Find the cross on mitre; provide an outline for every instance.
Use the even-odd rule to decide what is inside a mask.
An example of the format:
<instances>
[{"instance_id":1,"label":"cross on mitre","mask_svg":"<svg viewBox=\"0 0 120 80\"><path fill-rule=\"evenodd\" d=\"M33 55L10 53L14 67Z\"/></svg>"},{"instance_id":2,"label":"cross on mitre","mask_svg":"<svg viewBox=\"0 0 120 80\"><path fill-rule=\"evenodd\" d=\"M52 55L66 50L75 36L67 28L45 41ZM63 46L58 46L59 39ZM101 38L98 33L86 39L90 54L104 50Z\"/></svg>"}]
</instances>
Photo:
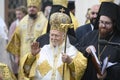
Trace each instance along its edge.
<instances>
[{"instance_id":1,"label":"cross on mitre","mask_svg":"<svg viewBox=\"0 0 120 80\"><path fill-rule=\"evenodd\" d=\"M65 9L63 8L61 9L60 10L61 13L65 12Z\"/></svg>"}]
</instances>

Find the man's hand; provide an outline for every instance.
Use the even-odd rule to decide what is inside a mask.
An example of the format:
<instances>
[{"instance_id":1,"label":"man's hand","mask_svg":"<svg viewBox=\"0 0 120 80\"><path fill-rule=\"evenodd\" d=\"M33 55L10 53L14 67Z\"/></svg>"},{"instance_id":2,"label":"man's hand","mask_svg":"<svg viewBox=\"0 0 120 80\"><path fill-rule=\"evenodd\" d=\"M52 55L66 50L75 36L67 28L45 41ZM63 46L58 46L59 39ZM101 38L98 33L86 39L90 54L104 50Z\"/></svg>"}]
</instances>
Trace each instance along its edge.
<instances>
[{"instance_id":1,"label":"man's hand","mask_svg":"<svg viewBox=\"0 0 120 80\"><path fill-rule=\"evenodd\" d=\"M68 64L72 62L72 58L66 54L64 53L62 53L62 60L63 62Z\"/></svg>"},{"instance_id":2,"label":"man's hand","mask_svg":"<svg viewBox=\"0 0 120 80\"><path fill-rule=\"evenodd\" d=\"M102 76L98 74L97 75L97 76L99 80L103 80L106 76L107 75L107 71L106 70Z\"/></svg>"},{"instance_id":3,"label":"man's hand","mask_svg":"<svg viewBox=\"0 0 120 80\"><path fill-rule=\"evenodd\" d=\"M90 48L91 46L93 48L96 53L96 50L94 46L92 45L91 45L86 48L86 52L89 54L93 53L92 52Z\"/></svg>"},{"instance_id":4,"label":"man's hand","mask_svg":"<svg viewBox=\"0 0 120 80\"><path fill-rule=\"evenodd\" d=\"M33 56L34 56L39 53L40 49L39 47L39 43L37 42L33 42L31 45L31 52Z\"/></svg>"}]
</instances>

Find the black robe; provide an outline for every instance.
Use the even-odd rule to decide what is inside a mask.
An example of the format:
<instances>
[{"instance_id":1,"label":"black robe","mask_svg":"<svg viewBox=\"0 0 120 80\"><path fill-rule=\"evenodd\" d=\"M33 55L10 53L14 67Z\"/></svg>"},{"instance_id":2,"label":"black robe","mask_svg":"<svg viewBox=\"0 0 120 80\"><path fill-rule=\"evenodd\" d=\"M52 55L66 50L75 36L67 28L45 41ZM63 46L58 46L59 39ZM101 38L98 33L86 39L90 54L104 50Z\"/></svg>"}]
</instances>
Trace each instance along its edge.
<instances>
[{"instance_id":1,"label":"black robe","mask_svg":"<svg viewBox=\"0 0 120 80\"><path fill-rule=\"evenodd\" d=\"M91 55L88 55L86 51L84 50L90 45L94 45L96 49L97 52L96 53L97 57L98 55L98 33L99 35L98 30L95 30L91 32L82 38L78 44L76 44L76 48L80 51L83 52L84 56L88 58L87 68L85 74L84 74L82 79L80 80L98 80L97 77L97 73L92 61ZM107 75L105 79L103 80L120 80L120 45L119 47L108 45L106 45L107 46L104 50L104 47L105 45L103 45L99 44L100 52L102 51L102 55L100 57L100 61L104 61L103 60L106 56L110 56L109 61L110 62L115 63L113 62L117 62L118 63L112 66L107 68ZM115 42L120 43L120 37L119 33L113 33L113 34L108 36L105 40L109 40L110 39L112 35L114 35L110 41L111 42Z\"/></svg>"}]
</instances>

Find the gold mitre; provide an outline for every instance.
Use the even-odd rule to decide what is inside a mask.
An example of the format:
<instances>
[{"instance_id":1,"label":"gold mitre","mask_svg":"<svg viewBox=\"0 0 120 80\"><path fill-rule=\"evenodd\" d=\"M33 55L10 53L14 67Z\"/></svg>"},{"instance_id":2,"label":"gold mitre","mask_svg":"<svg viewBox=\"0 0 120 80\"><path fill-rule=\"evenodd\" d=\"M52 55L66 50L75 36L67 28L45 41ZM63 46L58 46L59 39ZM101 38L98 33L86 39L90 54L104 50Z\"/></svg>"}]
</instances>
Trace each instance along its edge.
<instances>
[{"instance_id":1,"label":"gold mitre","mask_svg":"<svg viewBox=\"0 0 120 80\"><path fill-rule=\"evenodd\" d=\"M56 12L57 13L53 13L50 17L50 22L51 30L58 30L64 32L66 31L66 28L64 27L68 27L72 24L70 24L71 22L70 17L64 13ZM62 27L64 26L62 25L68 25L66 26Z\"/></svg>"},{"instance_id":2,"label":"gold mitre","mask_svg":"<svg viewBox=\"0 0 120 80\"><path fill-rule=\"evenodd\" d=\"M53 0L53 5L59 5L63 6L67 8L68 2L68 0Z\"/></svg>"},{"instance_id":3,"label":"gold mitre","mask_svg":"<svg viewBox=\"0 0 120 80\"><path fill-rule=\"evenodd\" d=\"M41 0L27 0L27 4L28 8L30 6L35 6L39 9L40 8Z\"/></svg>"},{"instance_id":4,"label":"gold mitre","mask_svg":"<svg viewBox=\"0 0 120 80\"><path fill-rule=\"evenodd\" d=\"M100 0L100 2L114 2L114 0Z\"/></svg>"}]
</instances>

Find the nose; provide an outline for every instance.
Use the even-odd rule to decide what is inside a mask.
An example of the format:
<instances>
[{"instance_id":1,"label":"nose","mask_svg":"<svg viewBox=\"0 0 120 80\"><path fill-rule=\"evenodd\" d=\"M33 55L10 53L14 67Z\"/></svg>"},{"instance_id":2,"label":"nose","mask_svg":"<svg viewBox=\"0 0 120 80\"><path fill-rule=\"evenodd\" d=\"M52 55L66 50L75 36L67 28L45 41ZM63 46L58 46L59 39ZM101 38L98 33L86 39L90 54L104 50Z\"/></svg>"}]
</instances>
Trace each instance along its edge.
<instances>
[{"instance_id":1,"label":"nose","mask_svg":"<svg viewBox=\"0 0 120 80\"><path fill-rule=\"evenodd\" d=\"M31 6L28 8L33 9L34 9L34 6Z\"/></svg>"},{"instance_id":2,"label":"nose","mask_svg":"<svg viewBox=\"0 0 120 80\"><path fill-rule=\"evenodd\" d=\"M107 26L103 23L102 26L103 27Z\"/></svg>"},{"instance_id":3,"label":"nose","mask_svg":"<svg viewBox=\"0 0 120 80\"><path fill-rule=\"evenodd\" d=\"M101 24L100 22L101 27L106 27L106 24L102 22Z\"/></svg>"},{"instance_id":4,"label":"nose","mask_svg":"<svg viewBox=\"0 0 120 80\"><path fill-rule=\"evenodd\" d=\"M54 35L52 35L51 38L53 40L57 37Z\"/></svg>"},{"instance_id":5,"label":"nose","mask_svg":"<svg viewBox=\"0 0 120 80\"><path fill-rule=\"evenodd\" d=\"M96 12L94 15L93 13L93 17L96 18L97 16Z\"/></svg>"}]
</instances>

